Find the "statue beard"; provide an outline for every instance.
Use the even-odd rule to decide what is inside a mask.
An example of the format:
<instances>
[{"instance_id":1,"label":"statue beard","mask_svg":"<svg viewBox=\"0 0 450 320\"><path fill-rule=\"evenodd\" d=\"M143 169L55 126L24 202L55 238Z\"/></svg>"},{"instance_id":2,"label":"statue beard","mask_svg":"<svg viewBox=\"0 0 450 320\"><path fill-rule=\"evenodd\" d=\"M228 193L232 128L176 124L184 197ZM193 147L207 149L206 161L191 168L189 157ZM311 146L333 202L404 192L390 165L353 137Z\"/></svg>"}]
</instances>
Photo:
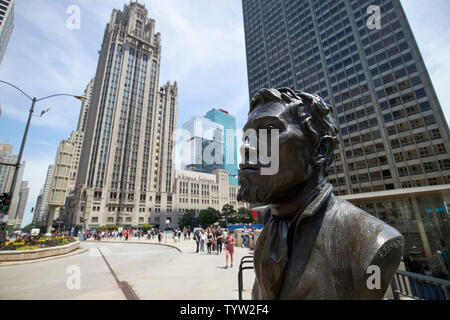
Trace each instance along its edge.
<instances>
[{"instance_id":1,"label":"statue beard","mask_svg":"<svg viewBox=\"0 0 450 320\"><path fill-rule=\"evenodd\" d=\"M277 175L269 176L262 176L258 174L246 174L248 173L239 174L239 183L241 187L239 191L238 190L237 200L257 205L265 205L275 203L280 203L288 201L292 192L297 193L301 191L307 181L311 178L311 174L317 173L312 166L308 166L303 170L297 171L293 170L286 174L278 173Z\"/></svg>"},{"instance_id":2,"label":"statue beard","mask_svg":"<svg viewBox=\"0 0 450 320\"><path fill-rule=\"evenodd\" d=\"M238 190L237 200L241 202L242 201L249 203L254 204L262 205L271 203L273 199L274 190L274 186L272 181L259 181L256 183L248 178L239 176L239 180L241 187L239 191Z\"/></svg>"}]
</instances>

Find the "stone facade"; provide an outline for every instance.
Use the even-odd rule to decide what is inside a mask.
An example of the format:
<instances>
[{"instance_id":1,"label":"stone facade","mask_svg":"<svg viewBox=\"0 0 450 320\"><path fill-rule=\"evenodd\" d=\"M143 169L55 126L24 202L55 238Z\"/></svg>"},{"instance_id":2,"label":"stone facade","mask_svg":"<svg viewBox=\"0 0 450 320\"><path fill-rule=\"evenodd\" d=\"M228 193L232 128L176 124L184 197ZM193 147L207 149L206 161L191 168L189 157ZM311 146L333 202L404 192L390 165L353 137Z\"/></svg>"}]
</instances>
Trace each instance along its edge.
<instances>
[{"instance_id":1,"label":"stone facade","mask_svg":"<svg viewBox=\"0 0 450 320\"><path fill-rule=\"evenodd\" d=\"M68 224L84 228L98 226L102 224L133 224L130 214L139 212L143 203L146 207L158 203L169 209L173 204L173 185L175 176L174 145L172 138L176 128L178 103L178 84L168 82L159 88L159 78L161 59L161 34L155 32L155 21L149 17L146 7L136 2L132 2L121 10L113 10L110 22L106 27L92 92L92 97L86 116L80 114L80 119L86 119L84 137L73 198L75 203L71 205L73 213Z\"/></svg>"}]
</instances>

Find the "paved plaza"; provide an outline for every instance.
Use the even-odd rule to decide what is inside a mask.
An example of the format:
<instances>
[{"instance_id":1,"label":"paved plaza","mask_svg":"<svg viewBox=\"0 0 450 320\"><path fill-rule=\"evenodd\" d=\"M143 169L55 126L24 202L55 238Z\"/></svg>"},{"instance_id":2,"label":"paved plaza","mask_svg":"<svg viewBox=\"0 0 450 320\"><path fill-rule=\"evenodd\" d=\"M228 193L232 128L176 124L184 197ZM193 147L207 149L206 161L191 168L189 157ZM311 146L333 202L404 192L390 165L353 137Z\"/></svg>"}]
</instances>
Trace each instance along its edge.
<instances>
[{"instance_id":1,"label":"paved plaza","mask_svg":"<svg viewBox=\"0 0 450 320\"><path fill-rule=\"evenodd\" d=\"M218 254L195 253L195 240L183 240L175 243L170 236L159 245L157 240L136 240L124 241L114 240L97 242L93 241L82 242L80 253L33 263L9 264L0 264L0 299L19 300L24 299L63 300L122 300L127 298L118 285L118 281L127 283L136 296L142 300L238 300L238 271L241 258L252 253L249 249L237 247L235 251L235 261L232 269L225 269L225 253ZM244 299L249 299L255 276L253 270L244 270ZM80 275L80 288L73 288L73 276L77 271Z\"/></svg>"}]
</instances>

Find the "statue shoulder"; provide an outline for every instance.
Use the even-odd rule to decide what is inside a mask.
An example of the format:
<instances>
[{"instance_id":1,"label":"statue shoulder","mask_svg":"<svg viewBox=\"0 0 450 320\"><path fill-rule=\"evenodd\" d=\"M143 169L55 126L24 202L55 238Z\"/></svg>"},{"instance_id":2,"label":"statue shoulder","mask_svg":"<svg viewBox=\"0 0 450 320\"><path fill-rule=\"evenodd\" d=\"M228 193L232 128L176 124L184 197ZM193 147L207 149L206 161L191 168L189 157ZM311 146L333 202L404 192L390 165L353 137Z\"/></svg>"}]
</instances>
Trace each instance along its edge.
<instances>
[{"instance_id":1,"label":"statue shoulder","mask_svg":"<svg viewBox=\"0 0 450 320\"><path fill-rule=\"evenodd\" d=\"M369 213L347 201L337 198L337 205L339 208L334 210L339 211L341 216L345 216L342 220L351 228L355 231L355 236L369 240L370 238L369 244L379 249L381 249L385 243L392 241L398 242L403 236L396 229Z\"/></svg>"},{"instance_id":2,"label":"statue shoulder","mask_svg":"<svg viewBox=\"0 0 450 320\"><path fill-rule=\"evenodd\" d=\"M341 215L345 216L345 221L348 222L348 227L353 239L359 243L357 256L359 257L359 264L363 270L364 278L369 279L373 272L380 272L380 290L368 290L366 286L360 289L361 297L369 299L381 299L386 291L388 286L402 259L404 247L404 238L396 229L381 220L348 202L347 201L338 199L337 202Z\"/></svg>"}]
</instances>

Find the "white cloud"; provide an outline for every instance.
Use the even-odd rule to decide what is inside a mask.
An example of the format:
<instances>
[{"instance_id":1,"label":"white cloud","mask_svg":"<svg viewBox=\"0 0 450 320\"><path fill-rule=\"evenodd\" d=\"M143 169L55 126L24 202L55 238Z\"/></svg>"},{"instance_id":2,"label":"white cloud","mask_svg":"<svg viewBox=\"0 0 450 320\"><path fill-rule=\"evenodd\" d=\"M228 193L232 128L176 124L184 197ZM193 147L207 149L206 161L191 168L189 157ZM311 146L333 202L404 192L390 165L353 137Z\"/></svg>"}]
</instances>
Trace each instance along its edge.
<instances>
[{"instance_id":1,"label":"white cloud","mask_svg":"<svg viewBox=\"0 0 450 320\"><path fill-rule=\"evenodd\" d=\"M246 121L249 101L248 92L245 46L241 0L148 0L140 2L146 3L151 18L156 19L156 31L162 34L162 63L160 82L177 81L179 85L179 125L194 116L203 115L213 108L224 108L236 117L238 127L242 127ZM5 57L0 68L0 78L15 83L32 95L43 96L59 92L81 94L89 81L95 74L98 56L97 52L100 48L104 29L114 8L122 10L124 4L128 4L129 0L16 0L16 26ZM445 114L450 120L450 62L448 58L450 50L450 20L446 16L450 9L449 0L434 0L432 7L427 0L401 0L403 4L439 97ZM33 118L32 125L44 130L56 129L61 138L66 138L76 126L80 103L67 97L41 102L36 108L38 113L45 107L53 107L43 118ZM30 179L31 189L28 211L34 205L38 193L44 182L48 164L53 162L57 146L53 145L54 150L47 155L33 153L28 155L25 179ZM25 123L29 108L29 102L11 89L0 87L2 111L6 117ZM67 15L66 10L70 5L78 5L81 9L81 30L69 30L66 26ZM34 143L50 149L53 144L42 138L38 131Z\"/></svg>"},{"instance_id":2,"label":"white cloud","mask_svg":"<svg viewBox=\"0 0 450 320\"><path fill-rule=\"evenodd\" d=\"M403 6L429 73L448 124L450 120L450 92L448 89L450 86L450 61L448 58L450 54L450 21L447 16L450 11L450 2L446 0L434 0L431 6L431 1L421 0L401 0Z\"/></svg>"}]
</instances>

